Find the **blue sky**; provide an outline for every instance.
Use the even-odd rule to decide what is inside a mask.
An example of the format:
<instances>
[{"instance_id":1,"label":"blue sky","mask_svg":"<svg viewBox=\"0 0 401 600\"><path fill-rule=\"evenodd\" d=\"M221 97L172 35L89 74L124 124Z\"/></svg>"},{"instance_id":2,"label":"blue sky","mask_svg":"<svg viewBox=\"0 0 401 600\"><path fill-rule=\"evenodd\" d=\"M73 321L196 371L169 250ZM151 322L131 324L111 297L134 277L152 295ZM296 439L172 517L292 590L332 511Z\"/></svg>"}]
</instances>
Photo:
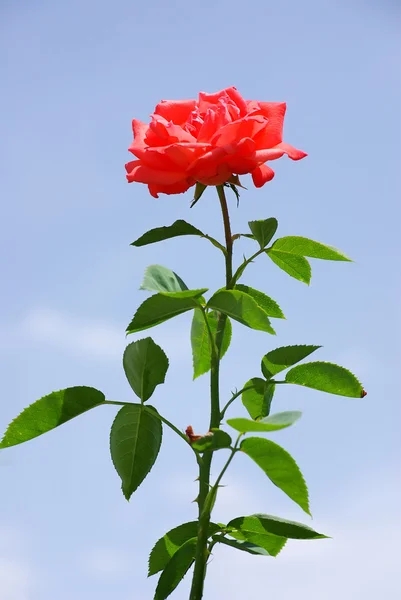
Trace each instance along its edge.
<instances>
[{"instance_id":1,"label":"blue sky","mask_svg":"<svg viewBox=\"0 0 401 600\"><path fill-rule=\"evenodd\" d=\"M334 537L331 541L291 543L277 560L251 557L227 548L217 548L210 569L205 598L240 598L254 594L290 599L363 600L399 597L398 540L401 533L400 490L399 394L400 334L400 207L400 7L396 1L286 0L276 4L256 0L251 6L227 0L205 0L200 4L174 0L165 3L92 0L57 3L2 0L0 11L2 145L0 149L1 241L0 349L2 369L1 430L25 406L50 391L73 385L94 385L114 400L132 400L121 366L125 328L145 293L138 290L146 265L159 263L176 270L189 286L221 287L224 267L216 263L216 251L203 240L179 239L137 250L128 245L146 230L182 218L221 239L222 229L217 202L212 189L190 210L191 194L152 199L143 185L126 184L124 171L133 117L146 120L160 99L196 97L199 90L211 92L234 84L247 99L288 102L285 140L310 154L298 164L284 158L275 163L276 178L259 191L252 188L242 194L239 209L231 198L233 231L243 231L249 219L278 217L280 235L304 235L338 247L355 259L355 264L313 262L313 279L309 288L262 260L250 268L244 282L260 288L280 302L288 321L276 322L277 338L235 325L232 346L222 366L222 398L257 374L261 356L275 346L293 343L323 343L319 358L345 365L361 378L369 395L359 401L296 388L278 391L275 410L299 409L305 412L300 423L273 437L296 457L309 485L314 526ZM0 454L0 600L151 599L156 580L146 580L147 555L154 542L168 529L195 517L196 473L191 454L182 452L182 442L166 431L159 461L129 504L125 501L109 457L108 434L116 409L105 406L27 444ZM207 375L192 383L189 338L190 316L184 315L148 332L167 351L171 364L166 384L157 389L153 403L180 428L207 429ZM230 471L216 509L216 520L264 511L308 522L301 512L241 456ZM189 597L187 579L171 597L180 600ZM245 240L240 250L249 254L251 245ZM230 415L243 413L240 402Z\"/></svg>"}]
</instances>

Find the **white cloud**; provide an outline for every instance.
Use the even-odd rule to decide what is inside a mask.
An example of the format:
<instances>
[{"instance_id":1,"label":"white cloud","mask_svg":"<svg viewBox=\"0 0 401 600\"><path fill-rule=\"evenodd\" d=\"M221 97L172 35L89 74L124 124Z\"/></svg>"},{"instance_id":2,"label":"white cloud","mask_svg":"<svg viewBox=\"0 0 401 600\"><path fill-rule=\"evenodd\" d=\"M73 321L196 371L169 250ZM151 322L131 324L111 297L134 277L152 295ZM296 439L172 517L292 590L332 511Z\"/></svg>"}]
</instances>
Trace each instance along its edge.
<instances>
[{"instance_id":1,"label":"white cloud","mask_svg":"<svg viewBox=\"0 0 401 600\"><path fill-rule=\"evenodd\" d=\"M31 600L33 591L36 586L35 581L35 576L33 570L21 556L21 549L25 539L23 533L8 526L0 526L0 600Z\"/></svg>"},{"instance_id":2,"label":"white cloud","mask_svg":"<svg viewBox=\"0 0 401 600\"><path fill-rule=\"evenodd\" d=\"M93 575L104 577L114 577L128 573L129 573L132 567L132 559L118 550L104 547L96 547L84 552L80 561L81 568Z\"/></svg>"},{"instance_id":3,"label":"white cloud","mask_svg":"<svg viewBox=\"0 0 401 600\"><path fill-rule=\"evenodd\" d=\"M90 355L101 359L120 358L126 346L137 337L126 337L124 327L84 317L75 317L57 310L46 308L38 308L31 311L17 323L1 328L2 349L8 352L22 339L29 339L38 344L62 348L74 354L83 355ZM190 349L188 328L179 328L166 324L149 333L145 332L144 337L151 335L168 353L169 357L181 359L188 355Z\"/></svg>"},{"instance_id":4,"label":"white cloud","mask_svg":"<svg viewBox=\"0 0 401 600\"><path fill-rule=\"evenodd\" d=\"M33 584L33 580L31 570L24 564L19 561L6 558L0 556L0 596L1 600L30 600Z\"/></svg>"},{"instance_id":5,"label":"white cloud","mask_svg":"<svg viewBox=\"0 0 401 600\"><path fill-rule=\"evenodd\" d=\"M124 332L115 326L107 324L95 322L88 319L77 319L56 310L44 309L37 309L28 314L23 320L20 327L27 335L36 341L64 347L75 352L86 353L105 358L120 356L126 344Z\"/></svg>"},{"instance_id":6,"label":"white cloud","mask_svg":"<svg viewBox=\"0 0 401 600\"><path fill-rule=\"evenodd\" d=\"M289 541L281 554L276 558L257 557L222 546L215 547L208 571L205 597L211 600L219 598L238 600L246 598L279 598L283 600L362 600L395 600L401 597L401 581L399 575L399 540L401 536L401 480L399 467L389 465L389 469L380 473L376 471L362 472L359 480L354 482L351 488L338 488L336 498L321 499L320 516L312 521L295 507L289 511L277 510L277 505L271 508L272 513L303 522L328 535L333 539L310 541ZM220 491L213 520L218 521L255 512L270 512L266 507L272 504L272 498L266 498L263 488L256 484L244 489L239 479L230 475L225 481L228 486ZM186 581L172 596L178 600L184 600L188 597ZM180 482L181 476L171 481L171 489L167 488L170 496ZM179 490L179 503L184 484L182 480Z\"/></svg>"},{"instance_id":7,"label":"white cloud","mask_svg":"<svg viewBox=\"0 0 401 600\"><path fill-rule=\"evenodd\" d=\"M401 481L398 474L391 472L381 477L377 474L367 483L359 482L353 491L341 490L337 499L329 505L330 518L313 525L318 529L331 535L333 539L307 542L290 541L277 559L266 560L223 547L217 549L209 570L207 588L210 598L229 597L233 600L248 597L270 597L291 600L295 597L299 600L375 600L379 599L392 600L401 597L401 582L399 576L399 540L401 536ZM229 573L229 579L224 575Z\"/></svg>"}]
</instances>

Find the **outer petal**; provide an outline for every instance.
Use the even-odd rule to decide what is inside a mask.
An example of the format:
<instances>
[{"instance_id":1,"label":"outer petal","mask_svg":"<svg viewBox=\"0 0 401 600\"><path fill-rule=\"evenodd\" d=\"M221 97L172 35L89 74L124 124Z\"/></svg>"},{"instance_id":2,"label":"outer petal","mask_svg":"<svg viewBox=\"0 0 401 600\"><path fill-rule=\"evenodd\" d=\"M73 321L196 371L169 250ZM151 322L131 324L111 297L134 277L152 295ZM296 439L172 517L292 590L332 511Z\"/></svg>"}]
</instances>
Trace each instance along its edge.
<instances>
[{"instance_id":1,"label":"outer petal","mask_svg":"<svg viewBox=\"0 0 401 600\"><path fill-rule=\"evenodd\" d=\"M171 194L175 194L182 193L186 192L189 188L195 184L195 180L190 180L188 181L183 181L170 185L160 185L152 184L148 185L149 192L153 197L158 198L158 193Z\"/></svg>"},{"instance_id":2,"label":"outer petal","mask_svg":"<svg viewBox=\"0 0 401 600\"><path fill-rule=\"evenodd\" d=\"M233 173L231 169L230 169L228 165L224 163L216 166L216 170L214 174L207 176L201 173L196 177L196 180L205 185L213 186L220 185L226 182L232 177Z\"/></svg>"},{"instance_id":3,"label":"outer petal","mask_svg":"<svg viewBox=\"0 0 401 600\"><path fill-rule=\"evenodd\" d=\"M255 153L255 157L258 163L261 164L269 160L274 160L280 158L285 154L284 150L277 147L274 148L270 148L263 150L257 150Z\"/></svg>"},{"instance_id":4,"label":"outer petal","mask_svg":"<svg viewBox=\"0 0 401 600\"><path fill-rule=\"evenodd\" d=\"M127 177L128 182L136 182L149 184L166 185L171 185L186 179L186 175L185 172L179 171L164 171L155 169L143 164L141 160L126 163Z\"/></svg>"},{"instance_id":5,"label":"outer petal","mask_svg":"<svg viewBox=\"0 0 401 600\"><path fill-rule=\"evenodd\" d=\"M276 146L276 149L280 149L281 150L285 153L293 160L299 160L307 156L307 153L306 153L301 150L299 150L290 145L286 143L282 142Z\"/></svg>"},{"instance_id":6,"label":"outer petal","mask_svg":"<svg viewBox=\"0 0 401 600\"><path fill-rule=\"evenodd\" d=\"M166 151L169 146L162 146L160 147L150 147L138 148L133 152L138 159L144 164L150 167L155 169L166 170L176 170L176 166L174 162L167 156Z\"/></svg>"},{"instance_id":7,"label":"outer petal","mask_svg":"<svg viewBox=\"0 0 401 600\"><path fill-rule=\"evenodd\" d=\"M145 140L146 134L148 130L148 125L138 120L133 119L132 123L132 127L134 135L134 140L130 147L129 146L129 151L135 155L135 151L137 148L141 148L145 147Z\"/></svg>"},{"instance_id":8,"label":"outer petal","mask_svg":"<svg viewBox=\"0 0 401 600\"><path fill-rule=\"evenodd\" d=\"M255 187L259 188L263 186L267 182L273 179L274 175L274 171L269 167L265 165L261 165L252 171L252 177Z\"/></svg>"},{"instance_id":9,"label":"outer petal","mask_svg":"<svg viewBox=\"0 0 401 600\"><path fill-rule=\"evenodd\" d=\"M172 121L174 123L178 125L183 125L187 120L194 109L196 105L196 100L163 100L156 106L155 110L155 114L159 115L163 117L168 121Z\"/></svg>"},{"instance_id":10,"label":"outer petal","mask_svg":"<svg viewBox=\"0 0 401 600\"><path fill-rule=\"evenodd\" d=\"M260 114L267 118L267 127L257 135L254 138L257 145L258 149L270 148L282 142L284 118L286 110L286 104L275 102L270 103L264 102L259 102Z\"/></svg>"},{"instance_id":11,"label":"outer petal","mask_svg":"<svg viewBox=\"0 0 401 600\"><path fill-rule=\"evenodd\" d=\"M233 155L226 158L225 162L230 168L232 172L238 175L243 175L252 172L259 164L254 158L244 157L236 155Z\"/></svg>"}]
</instances>

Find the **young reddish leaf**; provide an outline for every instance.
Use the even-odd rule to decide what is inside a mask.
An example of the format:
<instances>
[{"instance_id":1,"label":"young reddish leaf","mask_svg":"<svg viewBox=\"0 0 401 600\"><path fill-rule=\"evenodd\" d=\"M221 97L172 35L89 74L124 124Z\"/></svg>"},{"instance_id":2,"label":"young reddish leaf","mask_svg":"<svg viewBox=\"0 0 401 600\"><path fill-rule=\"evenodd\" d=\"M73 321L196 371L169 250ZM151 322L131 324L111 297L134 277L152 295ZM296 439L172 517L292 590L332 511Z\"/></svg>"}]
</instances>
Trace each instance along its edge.
<instances>
[{"instance_id":1,"label":"young reddish leaf","mask_svg":"<svg viewBox=\"0 0 401 600\"><path fill-rule=\"evenodd\" d=\"M224 431L220 429L213 428L209 433L197 440L192 443L192 447L196 450L202 452L209 450L217 450L227 448L231 446L232 440L230 436Z\"/></svg>"}]
</instances>

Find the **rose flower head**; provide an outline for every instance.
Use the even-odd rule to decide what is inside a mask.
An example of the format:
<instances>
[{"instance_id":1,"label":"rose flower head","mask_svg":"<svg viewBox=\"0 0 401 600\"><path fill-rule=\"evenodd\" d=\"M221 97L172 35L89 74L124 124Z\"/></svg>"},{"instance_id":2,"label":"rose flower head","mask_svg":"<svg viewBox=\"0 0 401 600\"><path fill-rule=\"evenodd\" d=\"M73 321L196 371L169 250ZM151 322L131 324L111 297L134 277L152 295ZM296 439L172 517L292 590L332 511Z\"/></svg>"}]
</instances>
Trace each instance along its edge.
<instances>
[{"instance_id":1,"label":"rose flower head","mask_svg":"<svg viewBox=\"0 0 401 600\"><path fill-rule=\"evenodd\" d=\"M147 183L151 195L157 198L159 193L172 194L183 193L198 182L208 186L221 185L230 181L233 176L250 173L256 187L261 187L274 177L274 171L264 163L287 155L295 161L304 158L307 154L282 141L286 104L278 102L262 102L251 100L244 100L234 86L212 94L200 92L197 100L162 101L156 107L149 124L133 119L134 140L129 150L137 159L126 164L128 182Z\"/></svg>"}]
</instances>

